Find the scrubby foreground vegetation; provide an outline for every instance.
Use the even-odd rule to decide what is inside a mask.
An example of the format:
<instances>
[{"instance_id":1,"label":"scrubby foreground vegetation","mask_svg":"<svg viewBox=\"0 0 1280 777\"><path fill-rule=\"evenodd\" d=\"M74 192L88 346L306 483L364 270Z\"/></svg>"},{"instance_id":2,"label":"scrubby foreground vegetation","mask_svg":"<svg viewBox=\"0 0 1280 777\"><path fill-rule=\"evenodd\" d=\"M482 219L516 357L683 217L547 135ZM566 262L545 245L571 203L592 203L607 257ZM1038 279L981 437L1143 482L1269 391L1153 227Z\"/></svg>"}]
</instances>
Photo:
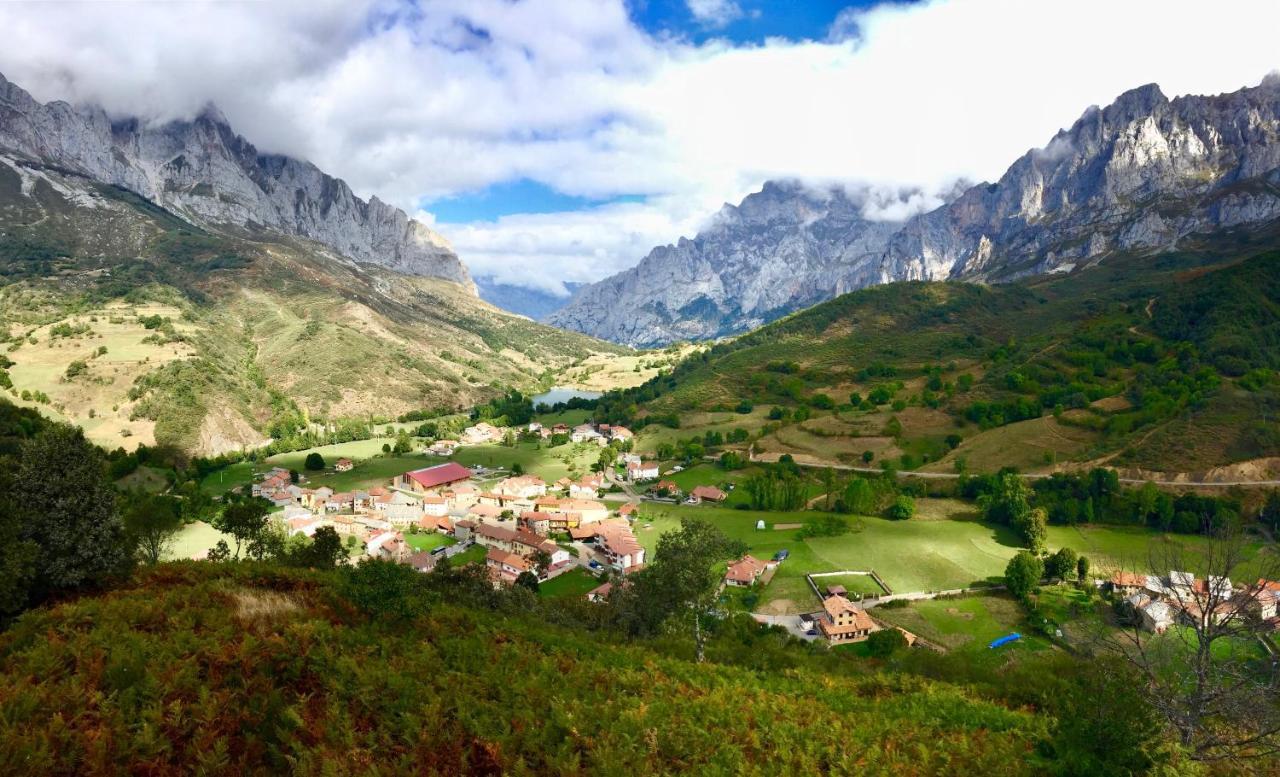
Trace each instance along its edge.
<instances>
[{"instance_id":1,"label":"scrubby foreground vegetation","mask_svg":"<svg viewBox=\"0 0 1280 777\"><path fill-rule=\"evenodd\" d=\"M6 773L280 773L655 773L686 770L718 774L841 773L860 771L1035 773L1048 762L1035 751L1050 726L1030 711L959 686L873 672L859 673L798 654L776 670L691 662L656 645L624 645L528 620L518 615L437 604L411 621L371 618L344 599L330 576L260 568L191 564L162 566L106 597L81 599L26 616L1 639L0 768Z\"/></svg>"}]
</instances>

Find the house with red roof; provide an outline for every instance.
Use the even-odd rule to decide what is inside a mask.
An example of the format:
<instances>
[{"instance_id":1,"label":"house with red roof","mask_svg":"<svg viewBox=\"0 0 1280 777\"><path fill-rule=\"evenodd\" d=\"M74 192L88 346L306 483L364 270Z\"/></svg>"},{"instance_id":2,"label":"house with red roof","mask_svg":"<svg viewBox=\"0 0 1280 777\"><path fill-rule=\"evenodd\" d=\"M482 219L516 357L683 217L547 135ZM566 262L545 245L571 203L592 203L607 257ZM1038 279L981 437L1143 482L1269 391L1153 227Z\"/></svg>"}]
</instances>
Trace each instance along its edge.
<instances>
[{"instance_id":1,"label":"house with red roof","mask_svg":"<svg viewBox=\"0 0 1280 777\"><path fill-rule=\"evenodd\" d=\"M879 626L874 622L864 609L842 596L830 596L823 600L823 610L818 619L819 630L831 643L845 643L865 640L872 633L879 630Z\"/></svg>"},{"instance_id":2,"label":"house with red roof","mask_svg":"<svg viewBox=\"0 0 1280 777\"><path fill-rule=\"evenodd\" d=\"M335 463L335 471L340 472L346 472L352 470L354 467L354 462L348 458L340 458Z\"/></svg>"},{"instance_id":3,"label":"house with red roof","mask_svg":"<svg viewBox=\"0 0 1280 777\"><path fill-rule=\"evenodd\" d=\"M768 567L767 563L757 559L748 554L729 566L725 576L725 584L739 587L749 587L755 583Z\"/></svg>"},{"instance_id":4,"label":"house with red roof","mask_svg":"<svg viewBox=\"0 0 1280 777\"><path fill-rule=\"evenodd\" d=\"M470 470L455 462L446 462L437 465L407 472L397 477L395 486L419 493L437 493L443 489L469 480L473 474Z\"/></svg>"},{"instance_id":5,"label":"house with red roof","mask_svg":"<svg viewBox=\"0 0 1280 777\"><path fill-rule=\"evenodd\" d=\"M709 485L698 485L690 492L690 501L696 503L700 503L704 501L719 503L727 500L727 494L719 488Z\"/></svg>"}]
</instances>

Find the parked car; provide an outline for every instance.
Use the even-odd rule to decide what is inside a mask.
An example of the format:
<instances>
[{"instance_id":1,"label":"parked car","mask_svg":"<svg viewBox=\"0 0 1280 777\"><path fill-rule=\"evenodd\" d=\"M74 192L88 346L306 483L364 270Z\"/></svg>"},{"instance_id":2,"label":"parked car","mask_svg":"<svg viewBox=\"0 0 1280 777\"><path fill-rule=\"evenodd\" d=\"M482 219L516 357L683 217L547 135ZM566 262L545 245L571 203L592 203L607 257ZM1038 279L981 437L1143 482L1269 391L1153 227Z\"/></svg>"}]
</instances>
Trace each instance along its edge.
<instances>
[{"instance_id":1,"label":"parked car","mask_svg":"<svg viewBox=\"0 0 1280 777\"><path fill-rule=\"evenodd\" d=\"M595 570L599 570L603 567L595 560L591 560L588 565L591 569Z\"/></svg>"},{"instance_id":2,"label":"parked car","mask_svg":"<svg viewBox=\"0 0 1280 777\"><path fill-rule=\"evenodd\" d=\"M430 551L432 555L441 555L446 553L448 546L440 546L435 548Z\"/></svg>"},{"instance_id":3,"label":"parked car","mask_svg":"<svg viewBox=\"0 0 1280 777\"><path fill-rule=\"evenodd\" d=\"M774 554L774 560L780 562L786 560L789 556L789 549L781 549Z\"/></svg>"},{"instance_id":4,"label":"parked car","mask_svg":"<svg viewBox=\"0 0 1280 777\"><path fill-rule=\"evenodd\" d=\"M809 629L804 633L808 636L817 636L817 632L818 633L816 629Z\"/></svg>"}]
</instances>

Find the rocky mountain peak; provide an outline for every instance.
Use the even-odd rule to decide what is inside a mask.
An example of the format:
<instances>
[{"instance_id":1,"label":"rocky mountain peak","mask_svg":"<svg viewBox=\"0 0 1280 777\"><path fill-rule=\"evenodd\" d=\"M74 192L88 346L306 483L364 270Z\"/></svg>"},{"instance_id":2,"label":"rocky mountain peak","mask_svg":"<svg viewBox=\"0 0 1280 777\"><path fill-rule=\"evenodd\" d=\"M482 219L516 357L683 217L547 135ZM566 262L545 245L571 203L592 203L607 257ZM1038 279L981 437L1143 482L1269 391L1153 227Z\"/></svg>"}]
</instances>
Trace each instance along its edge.
<instances>
[{"instance_id":1,"label":"rocky mountain peak","mask_svg":"<svg viewBox=\"0 0 1280 777\"><path fill-rule=\"evenodd\" d=\"M792 182L770 182L736 207L729 206L694 241L654 250L638 267L584 289L550 320L573 329L632 344L651 345L686 337L713 337L745 329L782 312L866 285L904 280L1008 280L1031 274L1069 272L1113 256L1169 250L1190 236L1226 229L1268 229L1280 221L1280 75L1272 73L1259 86L1220 96L1185 96L1170 100L1155 83L1126 91L1105 108L1091 107L1041 148L1027 151L995 182L970 187L940 207L899 224L867 222L860 199L838 188L817 190Z\"/></svg>"},{"instance_id":2,"label":"rocky mountain peak","mask_svg":"<svg viewBox=\"0 0 1280 777\"><path fill-rule=\"evenodd\" d=\"M131 190L199 226L216 231L254 233L264 230L317 242L347 259L386 267L407 274L441 277L477 291L467 270L444 238L398 209L372 197L368 202L356 197L346 183L327 174L308 162L281 155L260 153L249 140L235 133L225 116L211 103L190 120L154 125L129 117L110 120L99 106L72 106L64 102L41 103L0 75L0 160L20 158L27 164L46 164Z\"/></svg>"}]
</instances>

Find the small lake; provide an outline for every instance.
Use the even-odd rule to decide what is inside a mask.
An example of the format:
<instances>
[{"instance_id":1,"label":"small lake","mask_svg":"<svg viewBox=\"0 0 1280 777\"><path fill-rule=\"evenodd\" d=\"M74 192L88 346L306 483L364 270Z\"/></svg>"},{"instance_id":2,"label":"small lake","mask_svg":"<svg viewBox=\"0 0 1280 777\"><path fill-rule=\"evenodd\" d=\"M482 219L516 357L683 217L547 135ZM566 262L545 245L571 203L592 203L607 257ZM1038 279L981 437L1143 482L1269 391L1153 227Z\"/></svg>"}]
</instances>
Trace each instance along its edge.
<instances>
[{"instance_id":1,"label":"small lake","mask_svg":"<svg viewBox=\"0 0 1280 777\"><path fill-rule=\"evenodd\" d=\"M532 397L532 402L535 407L541 404L552 406L558 403L562 403L574 398L591 399L599 398L602 394L601 392L588 391L570 388L554 387L546 392Z\"/></svg>"}]
</instances>

